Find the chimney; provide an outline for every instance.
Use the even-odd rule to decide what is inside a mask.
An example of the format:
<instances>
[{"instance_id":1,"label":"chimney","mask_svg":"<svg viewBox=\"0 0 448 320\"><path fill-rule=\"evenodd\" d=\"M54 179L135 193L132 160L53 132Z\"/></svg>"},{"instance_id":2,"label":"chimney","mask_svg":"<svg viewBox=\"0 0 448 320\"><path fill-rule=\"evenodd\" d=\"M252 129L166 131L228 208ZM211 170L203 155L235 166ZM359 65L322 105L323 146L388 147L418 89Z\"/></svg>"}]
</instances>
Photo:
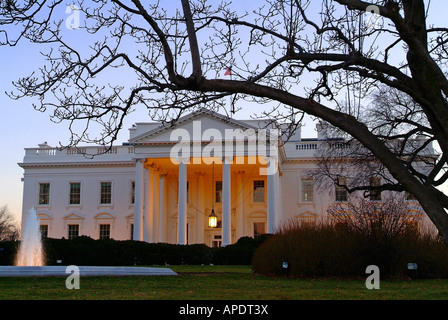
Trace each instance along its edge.
<instances>
[{"instance_id":1,"label":"chimney","mask_svg":"<svg viewBox=\"0 0 448 320\"><path fill-rule=\"evenodd\" d=\"M46 149L51 148L51 145L50 147L46 141L44 143L38 144L38 147L41 149Z\"/></svg>"},{"instance_id":2,"label":"chimney","mask_svg":"<svg viewBox=\"0 0 448 320\"><path fill-rule=\"evenodd\" d=\"M328 138L328 131L329 125L328 123L321 120L316 124L316 129L318 133L318 140L327 140Z\"/></svg>"}]
</instances>

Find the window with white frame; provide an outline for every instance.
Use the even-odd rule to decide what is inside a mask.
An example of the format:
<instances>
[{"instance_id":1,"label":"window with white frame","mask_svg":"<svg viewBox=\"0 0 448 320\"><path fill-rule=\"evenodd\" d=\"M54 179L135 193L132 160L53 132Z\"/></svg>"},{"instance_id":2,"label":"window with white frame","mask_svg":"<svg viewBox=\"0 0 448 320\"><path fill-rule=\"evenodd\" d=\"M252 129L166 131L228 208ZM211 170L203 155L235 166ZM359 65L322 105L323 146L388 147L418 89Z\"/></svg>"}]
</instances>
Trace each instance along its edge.
<instances>
[{"instance_id":1,"label":"window with white frame","mask_svg":"<svg viewBox=\"0 0 448 320\"><path fill-rule=\"evenodd\" d=\"M132 181L131 184L131 193L130 202L131 204L135 204L135 181Z\"/></svg>"},{"instance_id":2,"label":"window with white frame","mask_svg":"<svg viewBox=\"0 0 448 320\"><path fill-rule=\"evenodd\" d=\"M42 238L47 238L48 236L48 226L47 224L44 224L40 225L40 233Z\"/></svg>"},{"instance_id":3,"label":"window with white frame","mask_svg":"<svg viewBox=\"0 0 448 320\"><path fill-rule=\"evenodd\" d=\"M301 179L301 201L304 202L313 202L313 195L314 181L311 179Z\"/></svg>"},{"instance_id":4,"label":"window with white frame","mask_svg":"<svg viewBox=\"0 0 448 320\"><path fill-rule=\"evenodd\" d=\"M68 239L73 239L79 236L79 224L69 224L68 227Z\"/></svg>"},{"instance_id":5,"label":"window with white frame","mask_svg":"<svg viewBox=\"0 0 448 320\"><path fill-rule=\"evenodd\" d=\"M347 200L347 195L346 182L347 180L348 179L339 177L336 182L335 187L335 200L338 202L346 202Z\"/></svg>"},{"instance_id":6,"label":"window with white frame","mask_svg":"<svg viewBox=\"0 0 448 320\"><path fill-rule=\"evenodd\" d=\"M112 202L112 183L110 182L101 182L100 189L100 204L111 204Z\"/></svg>"},{"instance_id":7,"label":"window with white frame","mask_svg":"<svg viewBox=\"0 0 448 320\"><path fill-rule=\"evenodd\" d=\"M263 222L256 222L253 224L254 228L254 238L256 238L262 234L264 234L266 233L265 228L265 223Z\"/></svg>"},{"instance_id":8,"label":"window with white frame","mask_svg":"<svg viewBox=\"0 0 448 320\"><path fill-rule=\"evenodd\" d=\"M81 203L81 183L75 182L77 183L70 183L69 200L69 204L73 205L77 205Z\"/></svg>"},{"instance_id":9,"label":"window with white frame","mask_svg":"<svg viewBox=\"0 0 448 320\"><path fill-rule=\"evenodd\" d=\"M38 199L39 205L47 205L49 204L50 194L50 183L40 183L39 186L39 201Z\"/></svg>"},{"instance_id":10,"label":"window with white frame","mask_svg":"<svg viewBox=\"0 0 448 320\"><path fill-rule=\"evenodd\" d=\"M100 229L99 238L102 239L110 239L110 224L101 224L99 225Z\"/></svg>"},{"instance_id":11,"label":"window with white frame","mask_svg":"<svg viewBox=\"0 0 448 320\"><path fill-rule=\"evenodd\" d=\"M220 203L222 202L222 181L215 181L215 202Z\"/></svg>"},{"instance_id":12,"label":"window with white frame","mask_svg":"<svg viewBox=\"0 0 448 320\"><path fill-rule=\"evenodd\" d=\"M265 184L264 180L254 180L253 183L253 202L256 203L264 203L265 201Z\"/></svg>"}]
</instances>

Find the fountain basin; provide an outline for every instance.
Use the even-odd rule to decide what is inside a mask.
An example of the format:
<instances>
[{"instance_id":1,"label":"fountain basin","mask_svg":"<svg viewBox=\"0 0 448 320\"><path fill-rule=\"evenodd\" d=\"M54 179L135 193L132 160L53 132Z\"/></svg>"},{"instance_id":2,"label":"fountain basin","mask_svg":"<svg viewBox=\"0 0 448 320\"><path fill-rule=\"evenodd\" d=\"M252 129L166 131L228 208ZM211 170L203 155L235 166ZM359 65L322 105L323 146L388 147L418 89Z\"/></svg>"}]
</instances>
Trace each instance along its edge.
<instances>
[{"instance_id":1,"label":"fountain basin","mask_svg":"<svg viewBox=\"0 0 448 320\"><path fill-rule=\"evenodd\" d=\"M176 275L178 274L168 268L138 267L125 267L91 266L79 266L79 275L81 276L140 276L163 275ZM67 266L0 266L0 277L21 277L41 276L43 277L56 276L67 277L72 273L66 271Z\"/></svg>"}]
</instances>

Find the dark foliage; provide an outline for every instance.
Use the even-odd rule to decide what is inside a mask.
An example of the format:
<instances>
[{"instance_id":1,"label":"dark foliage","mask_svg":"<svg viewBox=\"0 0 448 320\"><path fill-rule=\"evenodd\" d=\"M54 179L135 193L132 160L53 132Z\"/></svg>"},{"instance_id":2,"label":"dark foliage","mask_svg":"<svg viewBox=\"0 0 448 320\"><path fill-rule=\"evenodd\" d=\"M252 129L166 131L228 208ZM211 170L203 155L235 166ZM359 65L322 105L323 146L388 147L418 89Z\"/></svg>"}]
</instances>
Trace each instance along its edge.
<instances>
[{"instance_id":1,"label":"dark foliage","mask_svg":"<svg viewBox=\"0 0 448 320\"><path fill-rule=\"evenodd\" d=\"M355 230L343 225L324 224L311 226L295 224L285 228L262 244L255 252L253 260L253 268L255 272L267 275L288 275L294 277L366 277L365 269L370 265L375 265L379 267L382 279L389 278L448 278L448 248L437 238L428 235L420 234L413 230L409 230L400 234L386 235L379 232L374 236L370 233ZM411 274L407 267L408 263L416 263L418 267L417 272ZM287 270L282 267L283 261L288 263Z\"/></svg>"},{"instance_id":2,"label":"dark foliage","mask_svg":"<svg viewBox=\"0 0 448 320\"><path fill-rule=\"evenodd\" d=\"M100 240L95 240L86 236L82 236L72 239L55 239L49 238L43 240L44 248L47 261L47 265L56 265L60 259L63 265L100 265L104 266L145 265L178 265L183 264L198 265L202 264L243 265L250 265L254 251L269 235L255 239L248 237L240 238L237 243L219 248L211 248L202 244L182 245L162 243L150 243L134 241ZM12 265L17 251L18 242L5 241L0 243L0 261L0 265Z\"/></svg>"}]
</instances>

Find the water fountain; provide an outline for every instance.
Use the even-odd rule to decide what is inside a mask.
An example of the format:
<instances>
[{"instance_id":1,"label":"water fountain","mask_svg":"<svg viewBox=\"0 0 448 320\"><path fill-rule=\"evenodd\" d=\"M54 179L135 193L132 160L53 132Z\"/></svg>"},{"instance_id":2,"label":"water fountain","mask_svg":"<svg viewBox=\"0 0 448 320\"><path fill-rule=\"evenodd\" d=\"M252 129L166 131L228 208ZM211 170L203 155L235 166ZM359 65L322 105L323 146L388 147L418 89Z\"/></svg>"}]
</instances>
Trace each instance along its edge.
<instances>
[{"instance_id":1,"label":"water fountain","mask_svg":"<svg viewBox=\"0 0 448 320\"><path fill-rule=\"evenodd\" d=\"M9 276L9 277L28 276L62 276L67 277L70 273L66 266L45 266L45 258L40 230L40 224L35 209L31 208L28 213L22 233L22 240L16 257L15 266L0 266L0 277ZM142 275L177 275L175 272L168 268L138 267L115 267L93 266L81 266L76 268L78 268L80 276L120 276L131 275L135 276Z\"/></svg>"},{"instance_id":2,"label":"water fountain","mask_svg":"<svg viewBox=\"0 0 448 320\"><path fill-rule=\"evenodd\" d=\"M27 218L25 222L24 228L22 231L22 239L16 259L15 266L44 266L44 254L42 245L42 241L39 221L35 209L31 208L28 212Z\"/></svg>"}]
</instances>

